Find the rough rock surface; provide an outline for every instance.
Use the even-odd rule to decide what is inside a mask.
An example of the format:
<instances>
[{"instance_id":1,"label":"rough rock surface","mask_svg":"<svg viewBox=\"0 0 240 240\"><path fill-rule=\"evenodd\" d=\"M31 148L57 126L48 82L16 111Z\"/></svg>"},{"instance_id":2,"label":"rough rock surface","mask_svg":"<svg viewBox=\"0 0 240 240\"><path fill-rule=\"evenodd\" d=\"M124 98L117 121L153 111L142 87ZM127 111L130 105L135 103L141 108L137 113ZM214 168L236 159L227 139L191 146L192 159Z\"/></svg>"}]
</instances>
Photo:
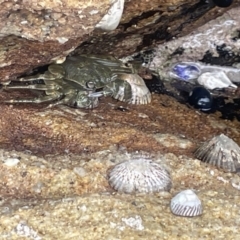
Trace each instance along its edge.
<instances>
[{"instance_id":1,"label":"rough rock surface","mask_svg":"<svg viewBox=\"0 0 240 240\"><path fill-rule=\"evenodd\" d=\"M171 97L155 95L153 99L153 104L149 106L124 106L128 111L117 110L121 105L109 99L94 111L83 111L61 108L50 112L39 109L1 106L1 138L1 142L7 143L4 149L22 149L22 151L8 150L0 150L0 186L1 192L0 213L0 230L2 239L47 239L122 239L141 238L156 239L160 236L164 239L214 239L218 233L218 239L238 239L236 230L239 226L240 179L238 175L224 172L216 167L205 164L192 157L192 152L200 142L222 132L231 137L239 143L239 122L221 121L218 112L214 115L206 115L175 102ZM107 180L107 172L110 167L127 159L127 154L137 150L151 153L159 163L164 164L170 171L173 183L170 193L164 192L153 194L120 194L113 191L109 186ZM169 205L171 198L178 192L189 188L195 190L203 204L204 210L203 215L195 218L182 218L172 215Z\"/></svg>"},{"instance_id":2,"label":"rough rock surface","mask_svg":"<svg viewBox=\"0 0 240 240\"><path fill-rule=\"evenodd\" d=\"M67 55L80 45L76 53L110 53L118 57L128 55L145 47L162 42L176 36L188 33L194 28L222 14L226 9L221 9L203 1L180 0L159 2L158 0L150 1L126 1L121 23L115 31L107 33L93 31L96 25L108 10L110 6L110 1L67 1L63 0L54 2L53 1L2 1L0 12L0 34L1 38L0 49L0 81L5 81L12 80L24 73L29 72L35 67L41 66L62 58ZM238 0L231 7L238 5Z\"/></svg>"},{"instance_id":3,"label":"rough rock surface","mask_svg":"<svg viewBox=\"0 0 240 240\"><path fill-rule=\"evenodd\" d=\"M78 37L82 35L88 34L93 30L95 25L99 22L110 6L110 0L105 0L101 1L97 0L89 1L68 0L52 1L47 0L35 1L13 1L1 0L0 21L0 37L5 37L12 35L24 38L31 40L42 41L56 40L60 43L64 43L70 39Z\"/></svg>"},{"instance_id":4,"label":"rough rock surface","mask_svg":"<svg viewBox=\"0 0 240 240\"><path fill-rule=\"evenodd\" d=\"M137 4L133 1L126 2L122 19L119 26L115 31L105 35L94 33L92 37L81 45L76 51L76 53L92 53L93 50L99 53L105 53L107 52L118 57L126 56L126 54L133 53L146 48L168 41L177 37L185 36L188 33L192 32L193 30L211 20L216 18L233 7L239 6L240 2L236 1L232 4L230 8L223 9L223 8L214 7L211 1L174 1L170 0L164 1L152 0L154 1L141 1Z\"/></svg>"},{"instance_id":5,"label":"rough rock surface","mask_svg":"<svg viewBox=\"0 0 240 240\"><path fill-rule=\"evenodd\" d=\"M240 40L239 33L240 15L238 14L240 11L240 7L236 7L228 11L221 16L205 24L194 31L187 35L160 45L154 49L154 55L149 67L153 70L158 72L160 76L166 79L167 77L167 73L172 64L178 62L189 62L200 61L216 65L222 65L229 66L234 65L239 68L240 52Z\"/></svg>"},{"instance_id":6,"label":"rough rock surface","mask_svg":"<svg viewBox=\"0 0 240 240\"><path fill-rule=\"evenodd\" d=\"M87 39L90 33L94 30L95 26L101 19L107 11L110 6L109 0L99 1L68 1L64 0L58 1L5 1L1 1L0 18L0 35L1 39L0 50L0 64L1 68L0 81L5 81L11 78L11 80L15 78L24 72L31 70L33 66L38 66L46 64L63 57L73 50L83 41Z\"/></svg>"},{"instance_id":7,"label":"rough rock surface","mask_svg":"<svg viewBox=\"0 0 240 240\"><path fill-rule=\"evenodd\" d=\"M101 99L99 107L91 111L87 110L79 110L60 106L50 110L44 109L45 105L30 105L26 104L12 105L0 104L0 214L0 225L1 239L119 239L171 239L175 240L210 239L238 239L240 199L240 178L238 174L228 173L193 158L193 152L200 143L218 134L223 133L240 144L240 123L236 118L232 121L221 119L221 115L218 111L213 114L205 114L178 102L170 96L153 94L151 104L142 106L128 105L109 98ZM125 160L128 153L132 153L137 151L143 151L155 156L156 161L165 165L171 173L173 184L171 191L152 194L122 194L114 192L109 186L107 180L107 171L114 165ZM178 192L186 189L194 189L203 204L203 215L193 218L182 218L172 215L169 205L171 198ZM28 91L11 91L11 97L31 97ZM0 100L9 99L9 92L1 91Z\"/></svg>"}]
</instances>

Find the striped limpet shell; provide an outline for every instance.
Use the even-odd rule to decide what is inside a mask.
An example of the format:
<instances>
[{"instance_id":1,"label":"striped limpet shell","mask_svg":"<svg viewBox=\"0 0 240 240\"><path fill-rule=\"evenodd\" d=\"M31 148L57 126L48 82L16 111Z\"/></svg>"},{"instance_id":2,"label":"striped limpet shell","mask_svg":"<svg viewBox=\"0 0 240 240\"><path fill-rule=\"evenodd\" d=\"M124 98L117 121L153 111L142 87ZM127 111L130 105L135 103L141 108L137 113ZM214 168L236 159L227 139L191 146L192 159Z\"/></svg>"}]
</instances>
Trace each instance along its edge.
<instances>
[{"instance_id":1,"label":"striped limpet shell","mask_svg":"<svg viewBox=\"0 0 240 240\"><path fill-rule=\"evenodd\" d=\"M130 193L138 192L139 193L150 193L164 191L168 191L171 189L172 183L170 175L167 169L163 166L155 162L151 158L144 156L136 156L131 159L118 164L113 167L108 173L108 177L109 185L114 189L119 192Z\"/></svg>"},{"instance_id":2,"label":"striped limpet shell","mask_svg":"<svg viewBox=\"0 0 240 240\"><path fill-rule=\"evenodd\" d=\"M229 172L236 172L240 171L240 147L231 139L225 135L221 134L212 138L212 139L206 142L195 151L194 156L204 162L217 166L218 168L222 168L224 171Z\"/></svg>"},{"instance_id":3,"label":"striped limpet shell","mask_svg":"<svg viewBox=\"0 0 240 240\"><path fill-rule=\"evenodd\" d=\"M197 195L191 190L189 189L187 190L182 191L176 195L171 199L170 208L173 214L180 216L188 217L192 217L201 215L203 212L203 210L201 202Z\"/></svg>"}]
</instances>

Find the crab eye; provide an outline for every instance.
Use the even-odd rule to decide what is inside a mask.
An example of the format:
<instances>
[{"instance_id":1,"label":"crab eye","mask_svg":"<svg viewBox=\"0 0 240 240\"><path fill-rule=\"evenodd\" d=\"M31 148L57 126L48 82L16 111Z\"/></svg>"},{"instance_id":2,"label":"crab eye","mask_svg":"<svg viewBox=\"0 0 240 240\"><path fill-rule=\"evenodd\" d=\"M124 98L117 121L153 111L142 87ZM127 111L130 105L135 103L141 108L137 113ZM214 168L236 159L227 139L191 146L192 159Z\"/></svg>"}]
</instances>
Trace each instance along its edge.
<instances>
[{"instance_id":1,"label":"crab eye","mask_svg":"<svg viewBox=\"0 0 240 240\"><path fill-rule=\"evenodd\" d=\"M95 83L91 81L90 81L86 83L86 87L90 89L94 89L95 87Z\"/></svg>"}]
</instances>

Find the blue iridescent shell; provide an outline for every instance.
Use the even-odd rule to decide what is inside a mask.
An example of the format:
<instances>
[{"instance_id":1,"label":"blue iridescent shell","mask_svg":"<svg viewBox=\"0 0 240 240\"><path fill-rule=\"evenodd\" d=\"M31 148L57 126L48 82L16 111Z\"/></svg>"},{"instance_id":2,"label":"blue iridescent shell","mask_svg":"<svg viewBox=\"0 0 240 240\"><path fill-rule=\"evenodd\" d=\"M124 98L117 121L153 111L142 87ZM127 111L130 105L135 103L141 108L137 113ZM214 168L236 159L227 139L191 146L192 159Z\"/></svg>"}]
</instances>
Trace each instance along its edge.
<instances>
[{"instance_id":1,"label":"blue iridescent shell","mask_svg":"<svg viewBox=\"0 0 240 240\"><path fill-rule=\"evenodd\" d=\"M170 77L185 81L188 81L193 80L198 78L201 73L200 69L196 66L189 63L178 63L174 65L170 71Z\"/></svg>"}]
</instances>

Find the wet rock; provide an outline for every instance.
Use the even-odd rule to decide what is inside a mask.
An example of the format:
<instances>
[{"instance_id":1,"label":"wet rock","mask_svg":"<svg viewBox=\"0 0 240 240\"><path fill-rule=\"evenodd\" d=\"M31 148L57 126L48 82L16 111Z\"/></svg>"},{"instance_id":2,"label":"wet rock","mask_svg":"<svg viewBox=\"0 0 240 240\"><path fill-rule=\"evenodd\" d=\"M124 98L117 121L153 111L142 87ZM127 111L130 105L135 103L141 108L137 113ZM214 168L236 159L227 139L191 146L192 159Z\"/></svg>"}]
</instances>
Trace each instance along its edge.
<instances>
[{"instance_id":1,"label":"wet rock","mask_svg":"<svg viewBox=\"0 0 240 240\"><path fill-rule=\"evenodd\" d=\"M240 58L239 43L239 38L235 38L235 37L239 31L238 26L240 22L240 17L238 13L240 9L240 7L236 7L231 9L218 18L208 22L195 30L186 36L167 42L155 48L155 56L150 64L150 68L158 72L162 78L169 80L169 72L172 68L173 64L179 62L204 62L208 64L230 66L238 62Z\"/></svg>"},{"instance_id":2,"label":"wet rock","mask_svg":"<svg viewBox=\"0 0 240 240\"><path fill-rule=\"evenodd\" d=\"M71 1L63 0L54 2L43 0L34 2L16 2L2 1L0 12L0 36L1 40L0 47L0 81L4 82L15 79L20 75L24 73L30 73L33 68L47 64L56 61L63 61L65 56L81 45L74 54L85 53L95 53L104 54L109 53L118 57L129 54L148 46L168 40L181 33L183 23L185 33L190 31L194 21L198 27L207 20L222 14L225 10L219 11L210 4L197 1L186 0L183 4L180 0L174 2L168 1L163 4L159 5L159 1L142 1L136 5L135 1L126 1L122 18L118 28L108 33L95 29L96 26L104 29L108 28L100 24L104 16L107 16L115 2L103 1L93 1L89 2L83 1ZM208 10L213 14L204 15ZM108 30L114 29L117 24L114 27Z\"/></svg>"}]
</instances>

